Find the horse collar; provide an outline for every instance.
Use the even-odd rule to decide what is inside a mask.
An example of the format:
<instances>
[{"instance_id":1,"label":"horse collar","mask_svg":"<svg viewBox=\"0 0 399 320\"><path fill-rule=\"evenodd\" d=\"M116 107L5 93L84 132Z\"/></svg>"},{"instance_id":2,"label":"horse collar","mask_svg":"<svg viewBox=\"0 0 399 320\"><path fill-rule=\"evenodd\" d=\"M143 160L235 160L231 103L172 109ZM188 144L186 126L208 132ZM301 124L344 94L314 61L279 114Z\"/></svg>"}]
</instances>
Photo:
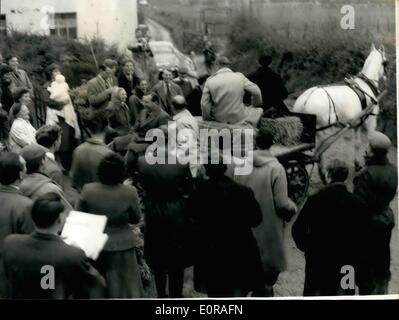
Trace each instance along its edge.
<instances>
[{"instance_id":1,"label":"horse collar","mask_svg":"<svg viewBox=\"0 0 399 320\"><path fill-rule=\"evenodd\" d=\"M360 72L358 76L361 79L369 86L373 93L376 97L380 94L380 90L379 90L377 85L375 83L376 81L369 78L367 76Z\"/></svg>"}]
</instances>

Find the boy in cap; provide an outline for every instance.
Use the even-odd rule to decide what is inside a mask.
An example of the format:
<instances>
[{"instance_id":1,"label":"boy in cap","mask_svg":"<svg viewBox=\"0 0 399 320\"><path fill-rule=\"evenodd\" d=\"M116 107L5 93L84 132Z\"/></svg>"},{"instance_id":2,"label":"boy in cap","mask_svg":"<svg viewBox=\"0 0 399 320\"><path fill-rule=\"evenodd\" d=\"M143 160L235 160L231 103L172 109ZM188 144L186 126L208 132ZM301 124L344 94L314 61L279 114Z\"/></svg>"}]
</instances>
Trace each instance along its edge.
<instances>
[{"instance_id":1,"label":"boy in cap","mask_svg":"<svg viewBox=\"0 0 399 320\"><path fill-rule=\"evenodd\" d=\"M44 170L46 151L41 145L33 144L25 147L19 152L26 162L27 175L25 176L20 185L20 189L24 195L34 200L38 199L40 197L49 193L55 193L61 198L64 205L72 210L72 207L66 199L64 192L58 184L42 173Z\"/></svg>"},{"instance_id":2,"label":"boy in cap","mask_svg":"<svg viewBox=\"0 0 399 320\"><path fill-rule=\"evenodd\" d=\"M398 183L397 168L388 161L388 153L392 145L390 139L382 133L377 131L369 135L369 143L365 157L365 166L354 179L354 193L360 197L367 206L367 217L368 221L367 226L368 230L367 235L364 240L366 250L363 256L362 269L359 285L360 294L387 294L390 277L390 245L391 233L394 226L394 218L390 203L395 197Z\"/></svg>"}]
</instances>

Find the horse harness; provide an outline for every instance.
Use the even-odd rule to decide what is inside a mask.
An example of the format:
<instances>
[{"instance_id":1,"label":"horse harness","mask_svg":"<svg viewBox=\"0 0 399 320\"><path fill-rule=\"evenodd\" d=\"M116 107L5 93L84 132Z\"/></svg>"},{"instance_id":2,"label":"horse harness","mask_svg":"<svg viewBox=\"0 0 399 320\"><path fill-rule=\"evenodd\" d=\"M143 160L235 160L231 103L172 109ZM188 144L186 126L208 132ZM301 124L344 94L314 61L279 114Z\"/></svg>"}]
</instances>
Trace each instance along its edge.
<instances>
[{"instance_id":1,"label":"horse harness","mask_svg":"<svg viewBox=\"0 0 399 320\"><path fill-rule=\"evenodd\" d=\"M370 79L362 73L358 73L357 77L365 82L369 87L373 93L375 97L371 96L365 91L354 81L354 77L346 78L343 83L337 83L327 86L317 86L310 94L305 102L305 106L306 105L312 93L318 89L322 89L326 94L328 98L329 104L329 116L328 125L321 127L316 129L316 131L322 131L337 125L342 125L339 119L334 101L331 96L325 88L327 87L341 85L346 85L352 89L356 94L361 102L361 106L362 110L367 109L367 98L368 96L375 105L379 102L375 98L380 94L379 90L372 80ZM336 117L336 122L331 123L331 113L332 109ZM369 116L378 116L375 114L370 112Z\"/></svg>"}]
</instances>

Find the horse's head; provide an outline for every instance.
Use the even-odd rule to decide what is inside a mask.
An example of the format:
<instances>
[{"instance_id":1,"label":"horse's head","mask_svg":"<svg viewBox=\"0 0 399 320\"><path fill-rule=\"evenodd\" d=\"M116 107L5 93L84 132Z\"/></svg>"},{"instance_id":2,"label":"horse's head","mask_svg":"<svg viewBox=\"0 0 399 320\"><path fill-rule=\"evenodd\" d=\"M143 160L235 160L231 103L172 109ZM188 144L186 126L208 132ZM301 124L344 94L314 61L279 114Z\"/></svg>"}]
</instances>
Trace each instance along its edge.
<instances>
[{"instance_id":1,"label":"horse's head","mask_svg":"<svg viewBox=\"0 0 399 320\"><path fill-rule=\"evenodd\" d=\"M388 74L387 73L388 60L386 56L385 48L382 44L378 50L373 43L371 47L370 53L365 62L362 72L369 79L374 81L378 86L378 82L381 80L385 82L387 79Z\"/></svg>"}]
</instances>

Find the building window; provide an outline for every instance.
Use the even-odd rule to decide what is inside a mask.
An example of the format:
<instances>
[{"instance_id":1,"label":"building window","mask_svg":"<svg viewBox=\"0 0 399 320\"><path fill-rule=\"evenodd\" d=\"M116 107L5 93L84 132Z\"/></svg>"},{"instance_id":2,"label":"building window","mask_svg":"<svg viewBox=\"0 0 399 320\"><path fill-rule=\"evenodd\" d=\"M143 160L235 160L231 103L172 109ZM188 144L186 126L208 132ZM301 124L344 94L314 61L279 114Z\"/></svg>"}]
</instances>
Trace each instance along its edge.
<instances>
[{"instance_id":1,"label":"building window","mask_svg":"<svg viewBox=\"0 0 399 320\"><path fill-rule=\"evenodd\" d=\"M77 13L55 13L52 17L51 21L50 32L51 35L55 35L63 37L70 39L77 39Z\"/></svg>"},{"instance_id":2,"label":"building window","mask_svg":"<svg viewBox=\"0 0 399 320\"><path fill-rule=\"evenodd\" d=\"M5 14L1 14L0 17L0 35L6 35L7 33L6 16Z\"/></svg>"}]
</instances>

